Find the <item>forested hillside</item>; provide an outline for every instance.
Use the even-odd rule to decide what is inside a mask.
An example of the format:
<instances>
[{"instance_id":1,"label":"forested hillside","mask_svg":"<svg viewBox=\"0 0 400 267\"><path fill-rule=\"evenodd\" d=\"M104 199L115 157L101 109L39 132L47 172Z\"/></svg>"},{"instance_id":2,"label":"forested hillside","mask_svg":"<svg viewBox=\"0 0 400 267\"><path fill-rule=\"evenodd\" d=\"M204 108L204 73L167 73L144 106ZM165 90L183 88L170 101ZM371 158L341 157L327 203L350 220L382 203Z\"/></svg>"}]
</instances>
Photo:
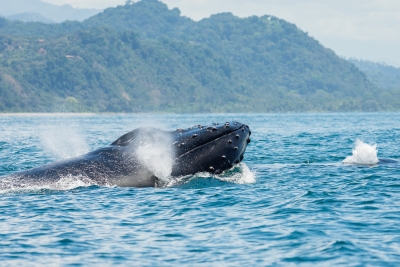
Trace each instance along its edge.
<instances>
[{"instance_id":1,"label":"forested hillside","mask_svg":"<svg viewBox=\"0 0 400 267\"><path fill-rule=\"evenodd\" d=\"M386 89L393 90L400 89L400 68L396 68L392 66L387 65L373 62L353 59L347 60L356 66L367 75L367 78L376 86L381 89Z\"/></svg>"},{"instance_id":2,"label":"forested hillside","mask_svg":"<svg viewBox=\"0 0 400 267\"><path fill-rule=\"evenodd\" d=\"M352 64L342 59L292 24L272 16L239 18L229 13L215 15L197 22L182 16L178 9L169 10L165 4L155 0L143 0L137 3L109 9L83 22L67 22L59 24L27 23L0 20L0 111L36 111L155 112L278 112L301 111L358 111L395 110L400 108L398 91L379 90L369 82L365 74Z\"/></svg>"}]
</instances>

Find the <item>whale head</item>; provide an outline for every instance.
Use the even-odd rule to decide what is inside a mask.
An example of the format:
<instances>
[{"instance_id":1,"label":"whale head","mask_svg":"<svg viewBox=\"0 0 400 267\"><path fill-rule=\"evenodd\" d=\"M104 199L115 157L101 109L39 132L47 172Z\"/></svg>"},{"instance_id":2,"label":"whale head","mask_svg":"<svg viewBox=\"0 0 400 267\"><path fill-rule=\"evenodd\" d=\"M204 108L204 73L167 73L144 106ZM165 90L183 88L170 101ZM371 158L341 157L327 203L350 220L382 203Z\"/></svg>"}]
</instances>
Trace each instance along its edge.
<instances>
[{"instance_id":1,"label":"whale head","mask_svg":"<svg viewBox=\"0 0 400 267\"><path fill-rule=\"evenodd\" d=\"M173 132L173 141L175 159L173 165L172 172L172 176L179 176L193 174L200 172L208 172L214 174L218 174L233 167L233 166L243 160L245 150L250 140L251 131L247 125L237 122L228 122L220 124L218 122L208 126L197 125L188 129L179 129Z\"/></svg>"},{"instance_id":2,"label":"whale head","mask_svg":"<svg viewBox=\"0 0 400 267\"><path fill-rule=\"evenodd\" d=\"M224 123L216 123L206 126L198 125L185 129L178 129L174 131L166 131L150 127L145 127L137 129L124 135L111 145L131 147L136 155L141 154L143 158L151 158L150 163L152 169L156 169L169 161L171 162L165 165L170 166L169 174L174 177L194 174L201 172L206 172L214 174L219 174L239 163L243 159L246 147L250 140L251 131L247 125L237 122L228 122Z\"/></svg>"}]
</instances>

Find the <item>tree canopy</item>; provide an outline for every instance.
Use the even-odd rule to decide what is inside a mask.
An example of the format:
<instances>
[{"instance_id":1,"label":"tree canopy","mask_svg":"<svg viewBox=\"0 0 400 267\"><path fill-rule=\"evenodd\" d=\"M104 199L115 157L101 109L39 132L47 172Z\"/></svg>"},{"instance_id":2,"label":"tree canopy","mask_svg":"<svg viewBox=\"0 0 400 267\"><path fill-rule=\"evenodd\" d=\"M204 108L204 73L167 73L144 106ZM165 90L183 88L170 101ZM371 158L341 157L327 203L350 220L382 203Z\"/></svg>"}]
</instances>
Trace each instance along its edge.
<instances>
[{"instance_id":1,"label":"tree canopy","mask_svg":"<svg viewBox=\"0 0 400 267\"><path fill-rule=\"evenodd\" d=\"M272 16L239 18L229 13L218 14L197 22L181 15L178 9L170 9L164 4L156 0L143 0L139 2L111 8L83 22L68 22L53 24L13 22L0 18L0 111L30 111L40 112L63 111L128 112L278 112L301 111L356 111L397 110L400 106L396 101L399 91L378 90L357 67L341 58L292 24Z\"/></svg>"}]
</instances>

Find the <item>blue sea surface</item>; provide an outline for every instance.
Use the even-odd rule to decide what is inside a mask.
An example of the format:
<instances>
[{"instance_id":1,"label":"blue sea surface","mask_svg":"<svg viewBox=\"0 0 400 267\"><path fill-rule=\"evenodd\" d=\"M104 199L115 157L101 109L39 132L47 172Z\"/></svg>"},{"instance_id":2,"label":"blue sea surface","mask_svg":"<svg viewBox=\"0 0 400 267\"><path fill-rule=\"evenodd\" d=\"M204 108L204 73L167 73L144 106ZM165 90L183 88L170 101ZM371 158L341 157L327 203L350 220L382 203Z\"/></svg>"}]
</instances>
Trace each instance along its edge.
<instances>
[{"instance_id":1,"label":"blue sea surface","mask_svg":"<svg viewBox=\"0 0 400 267\"><path fill-rule=\"evenodd\" d=\"M4 190L0 192L0 266L400 266L400 163L376 164L346 164L342 161L350 156L368 157L363 150L357 150L355 141L360 140L372 148L376 144L378 158L400 160L400 113L345 113L341 114L217 114L155 115L148 114L126 115L24 115L0 115L0 177L47 163L73 157L110 144L123 134L141 126L151 126L169 130L214 122L237 121L248 124L253 132L242 165L219 176L200 174L183 183L161 188L135 188L101 187L74 178L66 179L55 188L35 187L19 190Z\"/></svg>"}]
</instances>

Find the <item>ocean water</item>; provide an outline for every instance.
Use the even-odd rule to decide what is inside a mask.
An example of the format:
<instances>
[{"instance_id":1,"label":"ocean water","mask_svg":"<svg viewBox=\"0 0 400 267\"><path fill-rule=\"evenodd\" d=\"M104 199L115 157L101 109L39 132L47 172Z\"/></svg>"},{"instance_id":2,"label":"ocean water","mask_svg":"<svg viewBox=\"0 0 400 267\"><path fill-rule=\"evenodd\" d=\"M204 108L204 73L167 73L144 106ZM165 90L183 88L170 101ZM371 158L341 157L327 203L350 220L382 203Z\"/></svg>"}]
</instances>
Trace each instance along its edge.
<instances>
[{"instance_id":1,"label":"ocean water","mask_svg":"<svg viewBox=\"0 0 400 267\"><path fill-rule=\"evenodd\" d=\"M400 259L400 164L387 160L382 164L377 164L377 158L400 160L400 113L346 113L342 114L256 114L118 115L0 116L0 176L79 155L109 144L123 134L141 126L151 126L169 130L189 127L193 125L235 120L248 124L252 130L251 141L246 151L243 163L226 173L213 177L204 173L193 176L186 182L161 188L134 188L100 187L75 177L66 178L55 186L28 187L23 190L4 190L0 192L0 266L399 266Z\"/></svg>"}]
</instances>

